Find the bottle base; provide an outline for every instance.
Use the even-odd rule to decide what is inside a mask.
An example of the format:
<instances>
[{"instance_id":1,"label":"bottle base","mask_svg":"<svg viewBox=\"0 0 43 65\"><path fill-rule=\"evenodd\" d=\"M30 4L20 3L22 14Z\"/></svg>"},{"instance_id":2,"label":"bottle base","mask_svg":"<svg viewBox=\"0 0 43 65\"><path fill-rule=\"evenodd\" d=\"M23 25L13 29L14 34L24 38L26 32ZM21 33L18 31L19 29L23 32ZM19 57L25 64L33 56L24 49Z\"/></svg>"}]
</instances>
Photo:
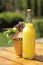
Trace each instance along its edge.
<instances>
[{"instance_id":1,"label":"bottle base","mask_svg":"<svg viewBox=\"0 0 43 65\"><path fill-rule=\"evenodd\" d=\"M29 60L34 60L36 58L23 58Z\"/></svg>"}]
</instances>

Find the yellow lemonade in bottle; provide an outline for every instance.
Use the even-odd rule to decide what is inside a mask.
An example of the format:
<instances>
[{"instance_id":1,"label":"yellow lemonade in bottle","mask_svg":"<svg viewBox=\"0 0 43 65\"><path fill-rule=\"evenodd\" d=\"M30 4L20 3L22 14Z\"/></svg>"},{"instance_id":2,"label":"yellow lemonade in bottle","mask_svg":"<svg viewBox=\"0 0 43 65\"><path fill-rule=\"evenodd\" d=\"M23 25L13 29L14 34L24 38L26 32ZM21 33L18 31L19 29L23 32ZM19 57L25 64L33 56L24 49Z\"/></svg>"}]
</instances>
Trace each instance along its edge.
<instances>
[{"instance_id":1,"label":"yellow lemonade in bottle","mask_svg":"<svg viewBox=\"0 0 43 65\"><path fill-rule=\"evenodd\" d=\"M23 30L23 57L25 58L29 58L30 59L35 57L35 30L33 26L34 25L29 23L27 24L26 25L26 26Z\"/></svg>"},{"instance_id":2,"label":"yellow lemonade in bottle","mask_svg":"<svg viewBox=\"0 0 43 65\"><path fill-rule=\"evenodd\" d=\"M22 50L22 55L24 58L33 59L35 56L35 31L33 23L25 23L25 26L23 30L23 37Z\"/></svg>"}]
</instances>

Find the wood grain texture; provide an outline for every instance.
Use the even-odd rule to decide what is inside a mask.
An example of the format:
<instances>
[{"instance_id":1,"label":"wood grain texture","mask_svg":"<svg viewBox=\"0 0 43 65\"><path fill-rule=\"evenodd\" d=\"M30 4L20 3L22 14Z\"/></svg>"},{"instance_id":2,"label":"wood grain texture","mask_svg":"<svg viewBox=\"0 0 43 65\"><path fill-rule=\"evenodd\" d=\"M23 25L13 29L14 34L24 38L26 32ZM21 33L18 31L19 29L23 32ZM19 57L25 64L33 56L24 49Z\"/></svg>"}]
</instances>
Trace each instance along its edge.
<instances>
[{"instance_id":1,"label":"wood grain texture","mask_svg":"<svg viewBox=\"0 0 43 65\"><path fill-rule=\"evenodd\" d=\"M15 52L14 47L7 47L1 50L0 51L0 65L43 65L43 44L41 43L35 43L35 59L31 60L25 59L16 55Z\"/></svg>"}]
</instances>

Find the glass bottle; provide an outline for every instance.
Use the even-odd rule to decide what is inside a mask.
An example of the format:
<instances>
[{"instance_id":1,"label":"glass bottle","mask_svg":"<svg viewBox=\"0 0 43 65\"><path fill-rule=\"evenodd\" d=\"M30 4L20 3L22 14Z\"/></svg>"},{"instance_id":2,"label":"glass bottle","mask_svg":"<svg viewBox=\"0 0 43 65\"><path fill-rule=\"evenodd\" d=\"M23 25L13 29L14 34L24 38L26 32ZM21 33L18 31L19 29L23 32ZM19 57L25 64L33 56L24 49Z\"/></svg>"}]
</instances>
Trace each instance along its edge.
<instances>
[{"instance_id":1,"label":"glass bottle","mask_svg":"<svg viewBox=\"0 0 43 65\"><path fill-rule=\"evenodd\" d=\"M22 55L24 58L33 59L35 56L35 29L33 25L32 18L32 10L31 9L27 9L27 15L26 19L25 26L23 30L23 37L22 50Z\"/></svg>"}]
</instances>

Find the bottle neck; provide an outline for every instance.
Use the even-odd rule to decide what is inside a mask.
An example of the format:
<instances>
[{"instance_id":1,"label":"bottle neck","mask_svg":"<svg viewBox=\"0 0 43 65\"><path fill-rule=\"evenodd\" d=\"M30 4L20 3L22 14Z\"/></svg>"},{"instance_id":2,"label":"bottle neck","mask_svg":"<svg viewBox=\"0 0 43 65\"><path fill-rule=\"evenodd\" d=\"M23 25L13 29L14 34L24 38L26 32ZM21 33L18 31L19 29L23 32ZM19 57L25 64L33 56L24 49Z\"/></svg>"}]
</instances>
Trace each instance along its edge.
<instances>
[{"instance_id":1,"label":"bottle neck","mask_svg":"<svg viewBox=\"0 0 43 65\"><path fill-rule=\"evenodd\" d=\"M32 15L29 11L27 14L26 21L26 23L33 23L32 20Z\"/></svg>"}]
</instances>

